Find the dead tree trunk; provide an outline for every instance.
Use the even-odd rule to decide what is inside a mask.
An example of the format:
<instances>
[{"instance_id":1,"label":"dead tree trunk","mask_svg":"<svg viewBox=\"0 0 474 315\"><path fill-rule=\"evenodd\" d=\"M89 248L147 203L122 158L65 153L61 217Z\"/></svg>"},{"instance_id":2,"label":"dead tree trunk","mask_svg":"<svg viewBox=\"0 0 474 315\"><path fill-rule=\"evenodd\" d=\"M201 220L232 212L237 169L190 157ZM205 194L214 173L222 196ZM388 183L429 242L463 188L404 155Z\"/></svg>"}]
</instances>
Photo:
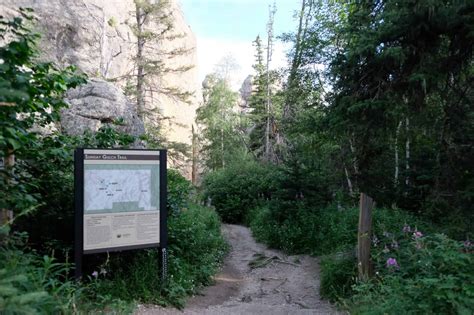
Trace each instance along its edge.
<instances>
[{"instance_id":1,"label":"dead tree trunk","mask_svg":"<svg viewBox=\"0 0 474 315\"><path fill-rule=\"evenodd\" d=\"M359 216L358 237L357 255L358 261L358 274L359 280L368 280L371 275L372 271L370 257L371 234L372 216L372 210L375 205L375 203L372 198L365 194L361 192L360 199L360 212Z\"/></svg>"},{"instance_id":2,"label":"dead tree trunk","mask_svg":"<svg viewBox=\"0 0 474 315\"><path fill-rule=\"evenodd\" d=\"M351 196L352 197L354 193L353 188L352 182L350 178L349 173L346 166L345 165L344 163L344 169L346 178L349 191L349 192Z\"/></svg>"}]
</instances>

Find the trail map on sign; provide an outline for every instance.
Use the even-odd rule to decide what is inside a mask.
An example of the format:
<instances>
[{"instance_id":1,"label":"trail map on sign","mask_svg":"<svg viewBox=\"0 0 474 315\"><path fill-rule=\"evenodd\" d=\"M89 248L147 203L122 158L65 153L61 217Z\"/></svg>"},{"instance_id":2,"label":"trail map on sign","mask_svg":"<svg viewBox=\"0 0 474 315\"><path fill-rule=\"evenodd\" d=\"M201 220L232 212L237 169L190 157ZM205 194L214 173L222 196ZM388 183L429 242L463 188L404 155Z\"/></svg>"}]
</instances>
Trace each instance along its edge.
<instances>
[{"instance_id":1,"label":"trail map on sign","mask_svg":"<svg viewBox=\"0 0 474 315\"><path fill-rule=\"evenodd\" d=\"M159 166L152 166L124 165L116 166L112 169L104 165L96 165L92 166L86 165L84 173L84 209L85 213L104 213L134 211L157 211L159 202L158 197L159 193L156 183L153 179L154 176L158 176Z\"/></svg>"}]
</instances>

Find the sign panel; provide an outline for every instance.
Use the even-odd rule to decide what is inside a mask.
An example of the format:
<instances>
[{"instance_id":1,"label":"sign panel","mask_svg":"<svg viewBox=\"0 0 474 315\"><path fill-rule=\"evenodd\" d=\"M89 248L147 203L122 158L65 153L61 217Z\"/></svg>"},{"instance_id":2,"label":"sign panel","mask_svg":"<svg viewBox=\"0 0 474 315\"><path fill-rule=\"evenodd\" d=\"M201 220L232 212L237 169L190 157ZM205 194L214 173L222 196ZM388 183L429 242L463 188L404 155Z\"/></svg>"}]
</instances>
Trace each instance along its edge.
<instances>
[{"instance_id":1,"label":"sign panel","mask_svg":"<svg viewBox=\"0 0 474 315\"><path fill-rule=\"evenodd\" d=\"M97 253L110 251L162 246L162 231L166 218L164 214L166 199L166 183L161 183L166 177L166 150L113 150L91 149L77 149L76 154L76 227L76 243L80 243L79 250L85 254Z\"/></svg>"}]
</instances>

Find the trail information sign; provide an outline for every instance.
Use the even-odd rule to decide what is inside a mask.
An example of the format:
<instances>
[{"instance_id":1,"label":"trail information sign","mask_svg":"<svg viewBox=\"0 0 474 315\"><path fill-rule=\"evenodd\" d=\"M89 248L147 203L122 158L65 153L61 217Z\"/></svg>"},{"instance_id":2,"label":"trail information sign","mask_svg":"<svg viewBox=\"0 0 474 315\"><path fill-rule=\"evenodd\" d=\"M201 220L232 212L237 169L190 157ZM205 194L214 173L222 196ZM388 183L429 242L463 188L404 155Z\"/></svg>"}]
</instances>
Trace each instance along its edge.
<instances>
[{"instance_id":1,"label":"trail information sign","mask_svg":"<svg viewBox=\"0 0 474 315\"><path fill-rule=\"evenodd\" d=\"M114 150L92 149L76 149L75 154L75 185L76 269L79 269L77 276L80 277L82 265L82 255L106 252L155 247L161 247L162 253L166 257L166 150Z\"/></svg>"}]
</instances>

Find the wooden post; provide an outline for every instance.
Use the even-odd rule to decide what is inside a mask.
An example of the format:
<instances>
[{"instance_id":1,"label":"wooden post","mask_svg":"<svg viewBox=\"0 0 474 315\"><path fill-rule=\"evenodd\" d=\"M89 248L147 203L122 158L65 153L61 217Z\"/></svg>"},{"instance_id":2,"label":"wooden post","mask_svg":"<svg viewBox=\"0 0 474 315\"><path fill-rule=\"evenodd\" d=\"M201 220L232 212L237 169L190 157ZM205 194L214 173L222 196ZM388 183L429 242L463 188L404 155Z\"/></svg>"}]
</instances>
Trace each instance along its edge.
<instances>
[{"instance_id":1,"label":"wooden post","mask_svg":"<svg viewBox=\"0 0 474 315\"><path fill-rule=\"evenodd\" d=\"M359 216L358 237L357 258L358 256L358 270L359 280L368 280L371 275L372 270L371 266L370 257L371 233L372 217L372 210L375 205L375 203L372 198L365 194L361 192L360 199L360 212Z\"/></svg>"},{"instance_id":2,"label":"wooden post","mask_svg":"<svg viewBox=\"0 0 474 315\"><path fill-rule=\"evenodd\" d=\"M11 173L13 166L14 168L15 160L15 156L13 152L13 150L9 149L6 153L5 157L4 158L4 168L7 173L7 177L8 175L10 171ZM0 212L0 226L12 221L13 219L13 211L8 209L1 209ZM8 184L9 182L8 177L7 179Z\"/></svg>"}]
</instances>

